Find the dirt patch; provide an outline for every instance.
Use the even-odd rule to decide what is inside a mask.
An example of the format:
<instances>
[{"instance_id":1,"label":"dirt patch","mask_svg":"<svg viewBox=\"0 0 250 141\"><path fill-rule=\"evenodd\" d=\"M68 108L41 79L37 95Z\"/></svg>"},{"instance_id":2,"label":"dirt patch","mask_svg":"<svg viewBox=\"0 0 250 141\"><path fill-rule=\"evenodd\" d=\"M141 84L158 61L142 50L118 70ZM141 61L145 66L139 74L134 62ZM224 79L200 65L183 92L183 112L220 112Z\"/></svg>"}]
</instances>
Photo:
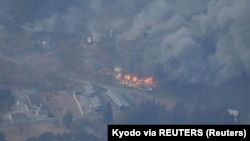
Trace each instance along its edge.
<instances>
[{"instance_id":1,"label":"dirt patch","mask_svg":"<svg viewBox=\"0 0 250 141\"><path fill-rule=\"evenodd\" d=\"M63 111L65 114L67 110L71 111L73 115L74 118L77 119L82 117L82 115L81 115L76 103L74 100L73 95L73 91L59 91L58 93L61 97L62 102L63 106Z\"/></svg>"},{"instance_id":2,"label":"dirt patch","mask_svg":"<svg viewBox=\"0 0 250 141\"><path fill-rule=\"evenodd\" d=\"M56 92L49 94L45 94L44 96L44 100L45 102L57 118L58 117L63 117L65 114L67 110L72 111L73 116L75 119L80 118L81 118L81 115L79 110L73 98L73 91L56 91Z\"/></svg>"},{"instance_id":3,"label":"dirt patch","mask_svg":"<svg viewBox=\"0 0 250 141\"><path fill-rule=\"evenodd\" d=\"M47 93L43 95L43 98L45 103L49 108L51 111L55 116L56 117L62 117L63 113L63 109L62 104L61 96L56 94L57 93Z\"/></svg>"}]
</instances>

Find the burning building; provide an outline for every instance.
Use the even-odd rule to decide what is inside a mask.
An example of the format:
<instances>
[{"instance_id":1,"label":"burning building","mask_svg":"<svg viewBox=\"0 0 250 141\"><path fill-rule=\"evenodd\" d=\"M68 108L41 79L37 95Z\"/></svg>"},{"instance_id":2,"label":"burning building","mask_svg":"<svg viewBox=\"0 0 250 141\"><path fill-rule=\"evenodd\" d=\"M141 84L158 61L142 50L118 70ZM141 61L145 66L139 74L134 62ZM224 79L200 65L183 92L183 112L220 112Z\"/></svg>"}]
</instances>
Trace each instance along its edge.
<instances>
[{"instance_id":1,"label":"burning building","mask_svg":"<svg viewBox=\"0 0 250 141\"><path fill-rule=\"evenodd\" d=\"M139 78L138 76L127 73L128 74L124 73L124 74L120 72L117 72L116 74L116 78L119 82L120 84L125 85L131 87L132 87L143 90L152 90L152 88L156 86L152 76L150 77L143 78Z\"/></svg>"}]
</instances>

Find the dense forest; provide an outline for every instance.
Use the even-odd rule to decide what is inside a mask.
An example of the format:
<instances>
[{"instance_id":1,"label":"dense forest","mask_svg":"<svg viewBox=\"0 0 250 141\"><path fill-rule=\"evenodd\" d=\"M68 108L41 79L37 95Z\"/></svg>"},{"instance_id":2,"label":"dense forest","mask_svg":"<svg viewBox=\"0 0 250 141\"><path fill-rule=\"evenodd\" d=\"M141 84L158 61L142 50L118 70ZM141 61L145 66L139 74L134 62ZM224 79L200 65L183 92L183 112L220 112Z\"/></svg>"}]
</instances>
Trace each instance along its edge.
<instances>
[{"instance_id":1,"label":"dense forest","mask_svg":"<svg viewBox=\"0 0 250 141\"><path fill-rule=\"evenodd\" d=\"M10 110L12 105L14 105L15 101L15 99L10 90L8 89L0 89L0 113L3 113Z\"/></svg>"},{"instance_id":2,"label":"dense forest","mask_svg":"<svg viewBox=\"0 0 250 141\"><path fill-rule=\"evenodd\" d=\"M0 141L7 141L4 133L2 132L0 132Z\"/></svg>"},{"instance_id":3,"label":"dense forest","mask_svg":"<svg viewBox=\"0 0 250 141\"><path fill-rule=\"evenodd\" d=\"M158 104L157 104L153 101L145 101L136 108L128 112L126 119L123 121L127 124L234 124L234 117L229 114L226 107L222 107L216 110L212 109L204 109L197 107L191 110L188 109L183 102L178 102L172 110L166 110L162 105Z\"/></svg>"}]
</instances>

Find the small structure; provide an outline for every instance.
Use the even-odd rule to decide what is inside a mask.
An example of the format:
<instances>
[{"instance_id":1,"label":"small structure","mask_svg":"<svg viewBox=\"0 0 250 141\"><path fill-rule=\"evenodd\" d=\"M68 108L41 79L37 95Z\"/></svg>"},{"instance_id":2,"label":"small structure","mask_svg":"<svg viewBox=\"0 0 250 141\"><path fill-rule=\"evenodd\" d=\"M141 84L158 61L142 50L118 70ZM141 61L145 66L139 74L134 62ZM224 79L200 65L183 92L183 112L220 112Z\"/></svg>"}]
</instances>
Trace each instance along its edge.
<instances>
[{"instance_id":1,"label":"small structure","mask_svg":"<svg viewBox=\"0 0 250 141\"><path fill-rule=\"evenodd\" d=\"M48 113L49 113L48 109L44 106L43 101L39 96L40 95L29 95L28 94L27 99L25 102L26 108L28 112L30 112L34 113L35 116L37 120L41 118L46 118L48 117Z\"/></svg>"},{"instance_id":2,"label":"small structure","mask_svg":"<svg viewBox=\"0 0 250 141\"><path fill-rule=\"evenodd\" d=\"M92 88L95 92L96 94L100 94L106 92L107 90L107 89L97 84L93 83L92 84Z\"/></svg>"},{"instance_id":3,"label":"small structure","mask_svg":"<svg viewBox=\"0 0 250 141\"><path fill-rule=\"evenodd\" d=\"M92 42L99 42L103 39L103 35L101 33L95 32L93 32L91 33L92 37Z\"/></svg>"},{"instance_id":4,"label":"small structure","mask_svg":"<svg viewBox=\"0 0 250 141\"><path fill-rule=\"evenodd\" d=\"M78 89L73 91L75 92L74 93L77 95L82 95L86 93L84 90Z\"/></svg>"},{"instance_id":5,"label":"small structure","mask_svg":"<svg viewBox=\"0 0 250 141\"><path fill-rule=\"evenodd\" d=\"M239 111L232 109L228 109L229 116L230 115L234 117L234 121L236 124L238 116L239 112Z\"/></svg>"},{"instance_id":6,"label":"small structure","mask_svg":"<svg viewBox=\"0 0 250 141\"><path fill-rule=\"evenodd\" d=\"M45 47L49 48L51 46L44 40L39 40L38 42L41 46L45 48Z\"/></svg>"},{"instance_id":7,"label":"small structure","mask_svg":"<svg viewBox=\"0 0 250 141\"><path fill-rule=\"evenodd\" d=\"M121 68L117 66L114 68L115 73L116 72L121 72Z\"/></svg>"},{"instance_id":8,"label":"small structure","mask_svg":"<svg viewBox=\"0 0 250 141\"><path fill-rule=\"evenodd\" d=\"M89 44L93 43L92 42L92 38L90 36L86 38L86 42Z\"/></svg>"},{"instance_id":9,"label":"small structure","mask_svg":"<svg viewBox=\"0 0 250 141\"><path fill-rule=\"evenodd\" d=\"M90 98L91 106L92 109L97 112L98 111L100 111L104 109L104 105L102 100L99 98L101 97L95 96Z\"/></svg>"},{"instance_id":10,"label":"small structure","mask_svg":"<svg viewBox=\"0 0 250 141\"><path fill-rule=\"evenodd\" d=\"M94 94L95 92L93 89L93 88L92 84L88 83L85 85L84 84L84 89L86 93L85 94L90 97L90 96Z\"/></svg>"},{"instance_id":11,"label":"small structure","mask_svg":"<svg viewBox=\"0 0 250 141\"><path fill-rule=\"evenodd\" d=\"M49 114L49 110L44 106L42 107L38 107L35 111L35 116L37 120L40 119L44 119L48 118Z\"/></svg>"},{"instance_id":12,"label":"small structure","mask_svg":"<svg viewBox=\"0 0 250 141\"><path fill-rule=\"evenodd\" d=\"M14 113L9 115L11 116L9 117L11 122L23 122L27 120L27 117L25 113Z\"/></svg>"},{"instance_id":13,"label":"small structure","mask_svg":"<svg viewBox=\"0 0 250 141\"><path fill-rule=\"evenodd\" d=\"M42 107L43 106L43 102L41 98L37 95L27 95L27 99L25 103L26 103L26 108L27 106L28 111L31 111L39 107Z\"/></svg>"}]
</instances>

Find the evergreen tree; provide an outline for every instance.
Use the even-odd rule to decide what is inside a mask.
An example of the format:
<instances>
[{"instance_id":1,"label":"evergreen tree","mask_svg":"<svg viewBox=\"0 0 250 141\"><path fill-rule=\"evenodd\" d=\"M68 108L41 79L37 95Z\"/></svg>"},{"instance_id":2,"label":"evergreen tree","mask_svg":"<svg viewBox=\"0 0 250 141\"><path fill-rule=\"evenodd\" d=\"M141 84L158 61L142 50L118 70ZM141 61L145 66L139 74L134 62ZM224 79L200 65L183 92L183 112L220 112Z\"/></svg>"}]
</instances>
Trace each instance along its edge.
<instances>
[{"instance_id":1,"label":"evergreen tree","mask_svg":"<svg viewBox=\"0 0 250 141\"><path fill-rule=\"evenodd\" d=\"M5 134L2 132L0 132L0 141L6 141Z\"/></svg>"},{"instance_id":2,"label":"evergreen tree","mask_svg":"<svg viewBox=\"0 0 250 141\"><path fill-rule=\"evenodd\" d=\"M70 126L73 120L73 117L72 112L67 110L65 116L64 114L62 121L63 119L63 122L67 128L70 128Z\"/></svg>"},{"instance_id":3,"label":"evergreen tree","mask_svg":"<svg viewBox=\"0 0 250 141\"><path fill-rule=\"evenodd\" d=\"M0 92L0 114L1 112L5 112L9 110L10 110L11 106L14 105L15 101L15 99L10 90L8 89L1 89Z\"/></svg>"},{"instance_id":4,"label":"evergreen tree","mask_svg":"<svg viewBox=\"0 0 250 141\"><path fill-rule=\"evenodd\" d=\"M105 123L107 124L111 123L113 119L113 115L112 108L110 102L108 102L105 107L104 111L103 112L103 118Z\"/></svg>"}]
</instances>

